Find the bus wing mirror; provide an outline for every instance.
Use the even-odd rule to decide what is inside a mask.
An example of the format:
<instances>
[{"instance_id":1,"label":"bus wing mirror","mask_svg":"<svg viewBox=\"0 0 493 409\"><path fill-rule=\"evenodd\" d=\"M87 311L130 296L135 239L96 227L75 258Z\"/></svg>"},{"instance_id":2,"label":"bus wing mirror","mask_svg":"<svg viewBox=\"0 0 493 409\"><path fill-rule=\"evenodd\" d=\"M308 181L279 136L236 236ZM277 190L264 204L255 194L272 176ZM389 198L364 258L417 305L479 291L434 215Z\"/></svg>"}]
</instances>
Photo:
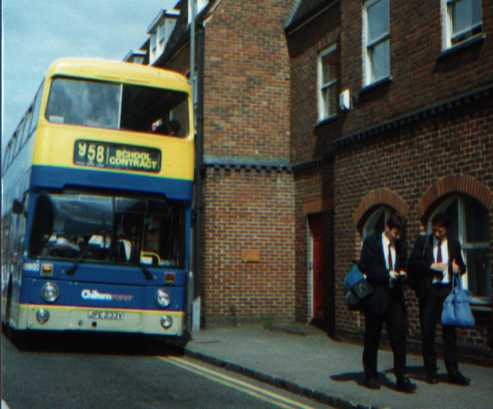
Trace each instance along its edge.
<instances>
[{"instance_id":1,"label":"bus wing mirror","mask_svg":"<svg viewBox=\"0 0 493 409\"><path fill-rule=\"evenodd\" d=\"M14 199L12 205L12 211L13 213L18 215L23 214L24 210L24 208L23 203L18 200L19 199Z\"/></svg>"}]
</instances>

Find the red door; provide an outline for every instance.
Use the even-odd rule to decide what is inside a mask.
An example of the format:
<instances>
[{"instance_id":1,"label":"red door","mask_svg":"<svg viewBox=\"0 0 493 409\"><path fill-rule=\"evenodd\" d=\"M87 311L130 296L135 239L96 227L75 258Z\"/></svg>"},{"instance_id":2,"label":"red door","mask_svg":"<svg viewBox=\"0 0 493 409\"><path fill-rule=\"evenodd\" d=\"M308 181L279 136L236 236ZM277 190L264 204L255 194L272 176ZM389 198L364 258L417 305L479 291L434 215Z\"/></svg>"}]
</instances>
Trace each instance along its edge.
<instances>
[{"instance_id":1,"label":"red door","mask_svg":"<svg viewBox=\"0 0 493 409\"><path fill-rule=\"evenodd\" d=\"M325 249L324 240L324 228L322 215L310 215L308 219L312 237L313 273L313 308L314 320L319 321L324 321L326 317L325 317L327 302L327 285L325 263L326 258L324 253Z\"/></svg>"}]
</instances>

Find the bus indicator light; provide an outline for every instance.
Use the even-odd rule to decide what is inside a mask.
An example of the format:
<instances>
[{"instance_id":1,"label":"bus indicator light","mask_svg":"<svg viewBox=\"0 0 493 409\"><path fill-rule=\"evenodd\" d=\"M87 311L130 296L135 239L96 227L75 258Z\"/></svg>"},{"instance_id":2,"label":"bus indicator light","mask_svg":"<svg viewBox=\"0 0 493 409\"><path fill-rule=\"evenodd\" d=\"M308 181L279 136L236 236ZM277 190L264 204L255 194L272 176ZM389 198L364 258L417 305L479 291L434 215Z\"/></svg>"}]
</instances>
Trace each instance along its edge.
<instances>
[{"instance_id":1,"label":"bus indicator light","mask_svg":"<svg viewBox=\"0 0 493 409\"><path fill-rule=\"evenodd\" d=\"M49 263L43 263L41 267L41 275L44 276L53 276L53 264Z\"/></svg>"},{"instance_id":2,"label":"bus indicator light","mask_svg":"<svg viewBox=\"0 0 493 409\"><path fill-rule=\"evenodd\" d=\"M164 280L167 283L174 283L176 278L174 273L165 273Z\"/></svg>"}]
</instances>

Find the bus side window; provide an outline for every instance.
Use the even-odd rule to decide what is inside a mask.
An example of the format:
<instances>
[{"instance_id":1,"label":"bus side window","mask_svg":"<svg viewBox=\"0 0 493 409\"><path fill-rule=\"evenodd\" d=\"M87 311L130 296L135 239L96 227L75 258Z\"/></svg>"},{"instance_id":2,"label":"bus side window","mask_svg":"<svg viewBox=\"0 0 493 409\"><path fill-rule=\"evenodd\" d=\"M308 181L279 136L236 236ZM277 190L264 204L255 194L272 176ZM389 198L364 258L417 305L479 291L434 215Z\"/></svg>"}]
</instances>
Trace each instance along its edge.
<instances>
[{"instance_id":1,"label":"bus side window","mask_svg":"<svg viewBox=\"0 0 493 409\"><path fill-rule=\"evenodd\" d=\"M32 115L32 119L29 132L29 135L31 135L37 125L39 114L42 96L43 84L45 83L42 83L36 95L35 100L33 106Z\"/></svg>"},{"instance_id":2,"label":"bus side window","mask_svg":"<svg viewBox=\"0 0 493 409\"><path fill-rule=\"evenodd\" d=\"M33 107L31 106L28 110L25 119L24 125L22 131L21 147L23 147L27 140L30 134L30 131L32 119L32 111Z\"/></svg>"}]
</instances>

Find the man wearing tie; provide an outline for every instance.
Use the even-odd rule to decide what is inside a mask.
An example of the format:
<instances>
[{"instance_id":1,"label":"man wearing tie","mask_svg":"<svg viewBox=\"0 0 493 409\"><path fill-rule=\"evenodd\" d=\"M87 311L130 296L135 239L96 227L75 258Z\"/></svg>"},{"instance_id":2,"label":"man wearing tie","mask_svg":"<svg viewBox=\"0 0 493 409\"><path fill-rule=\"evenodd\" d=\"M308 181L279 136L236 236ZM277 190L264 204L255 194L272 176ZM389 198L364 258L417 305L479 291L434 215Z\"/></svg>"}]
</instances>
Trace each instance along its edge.
<instances>
[{"instance_id":1,"label":"man wearing tie","mask_svg":"<svg viewBox=\"0 0 493 409\"><path fill-rule=\"evenodd\" d=\"M402 283L406 275L404 268L405 258L405 248L399 239L403 224L401 217L393 213L386 222L384 232L375 234L368 237L364 241L359 265L360 269L366 276L368 281L373 286L373 292L365 301L364 309L365 319L365 331L363 361L367 387L374 389L380 388L377 369L377 356L382 326L385 321L394 357L394 373L396 377L396 388L401 391L411 393L415 391L416 387L406 375L406 348L407 320L402 287Z\"/></svg>"},{"instance_id":2,"label":"man wearing tie","mask_svg":"<svg viewBox=\"0 0 493 409\"><path fill-rule=\"evenodd\" d=\"M432 221L432 235L419 237L416 241L414 248L409 260L409 271L416 283L416 293L419 301L420 321L422 336L422 351L426 375L426 381L431 384L438 384L435 344L435 331L437 323L441 320L443 302L451 290L452 274L465 274L465 267L461 252L460 243L448 236L448 221L444 214L437 214ZM442 326L443 336L445 365L451 382L461 385L469 385L470 380L461 374L458 368L456 331L454 327Z\"/></svg>"}]
</instances>

